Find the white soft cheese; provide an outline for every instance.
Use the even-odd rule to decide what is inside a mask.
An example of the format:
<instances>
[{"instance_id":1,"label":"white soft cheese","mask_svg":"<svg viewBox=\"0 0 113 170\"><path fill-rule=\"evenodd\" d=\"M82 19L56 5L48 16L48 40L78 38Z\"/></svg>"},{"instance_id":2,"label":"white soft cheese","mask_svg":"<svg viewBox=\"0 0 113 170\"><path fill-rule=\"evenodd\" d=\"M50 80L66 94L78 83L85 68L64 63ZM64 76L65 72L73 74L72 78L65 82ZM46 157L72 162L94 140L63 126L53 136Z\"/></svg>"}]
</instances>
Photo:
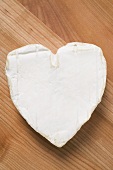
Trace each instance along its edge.
<instances>
[{"instance_id":1,"label":"white soft cheese","mask_svg":"<svg viewBox=\"0 0 113 170\"><path fill-rule=\"evenodd\" d=\"M75 43L70 43L60 48L55 55L51 51L40 44L36 44L28 45L13 51L8 54L6 66L6 74L8 79L8 83L10 88L10 92L13 102L21 114L31 127L47 139L53 144L57 146L57 147L61 147L74 136L81 127L90 117L97 105L101 100L104 90L106 82L106 62L101 49L95 45L91 44L74 42Z\"/></svg>"}]
</instances>

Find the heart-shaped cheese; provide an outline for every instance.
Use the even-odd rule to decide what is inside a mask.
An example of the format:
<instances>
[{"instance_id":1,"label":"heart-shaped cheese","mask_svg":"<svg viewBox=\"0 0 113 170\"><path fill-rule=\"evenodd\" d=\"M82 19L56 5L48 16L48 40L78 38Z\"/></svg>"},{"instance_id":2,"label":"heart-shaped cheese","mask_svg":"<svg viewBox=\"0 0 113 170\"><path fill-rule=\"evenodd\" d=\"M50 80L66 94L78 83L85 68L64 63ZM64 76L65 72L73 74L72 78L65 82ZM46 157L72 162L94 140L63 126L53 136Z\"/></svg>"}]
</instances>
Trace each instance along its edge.
<instances>
[{"instance_id":1,"label":"heart-shaped cheese","mask_svg":"<svg viewBox=\"0 0 113 170\"><path fill-rule=\"evenodd\" d=\"M81 127L90 117L97 105L101 100L104 90L106 82L106 63L101 49L95 45L91 44L74 42L75 43L70 43L62 47L58 50L56 54L53 54L50 50L39 44L28 45L13 51L8 54L6 66L6 74L8 79L8 83L10 88L10 92L13 102L20 113L32 128L58 147L62 147L65 143L73 137Z\"/></svg>"}]
</instances>

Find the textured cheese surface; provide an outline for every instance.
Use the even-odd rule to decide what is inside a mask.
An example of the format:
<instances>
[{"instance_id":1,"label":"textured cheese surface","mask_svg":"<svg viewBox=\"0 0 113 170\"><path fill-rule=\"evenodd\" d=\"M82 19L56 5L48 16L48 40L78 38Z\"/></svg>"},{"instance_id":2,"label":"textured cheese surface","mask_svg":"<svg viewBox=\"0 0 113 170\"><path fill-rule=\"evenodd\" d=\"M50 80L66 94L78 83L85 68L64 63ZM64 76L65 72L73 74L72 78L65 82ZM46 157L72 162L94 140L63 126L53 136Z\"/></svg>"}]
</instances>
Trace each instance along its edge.
<instances>
[{"instance_id":1,"label":"textured cheese surface","mask_svg":"<svg viewBox=\"0 0 113 170\"><path fill-rule=\"evenodd\" d=\"M53 54L50 50L43 46L39 44L33 44L22 47L13 51L8 54L6 66L6 73L10 90L11 97L16 107L24 118L32 128L58 147L62 147L65 143L73 137L81 127L90 117L97 105L101 100L104 90L106 82L106 62L101 49L95 45L91 44L74 42L66 45L58 49L57 53Z\"/></svg>"}]
</instances>

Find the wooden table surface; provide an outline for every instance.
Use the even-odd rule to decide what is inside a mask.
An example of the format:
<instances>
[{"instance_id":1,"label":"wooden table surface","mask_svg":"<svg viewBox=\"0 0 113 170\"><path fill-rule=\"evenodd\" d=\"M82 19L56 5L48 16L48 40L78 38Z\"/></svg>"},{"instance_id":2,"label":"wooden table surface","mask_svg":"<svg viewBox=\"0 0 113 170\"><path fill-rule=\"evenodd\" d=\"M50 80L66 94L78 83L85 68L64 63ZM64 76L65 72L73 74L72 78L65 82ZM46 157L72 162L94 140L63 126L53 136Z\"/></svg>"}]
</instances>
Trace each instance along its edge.
<instances>
[{"instance_id":1,"label":"wooden table surface","mask_svg":"<svg viewBox=\"0 0 113 170\"><path fill-rule=\"evenodd\" d=\"M0 0L0 170L113 170L113 0L17 0ZM9 51L30 43L41 43L49 48L54 52L56 52L58 48L70 41L79 41L93 43L101 47L103 50L107 63L108 74L107 77L107 84L102 101L95 110L91 118L69 142L62 148L57 148L51 144L32 129L20 115L14 106L10 98L7 82L4 69L5 67L6 57Z\"/></svg>"}]
</instances>

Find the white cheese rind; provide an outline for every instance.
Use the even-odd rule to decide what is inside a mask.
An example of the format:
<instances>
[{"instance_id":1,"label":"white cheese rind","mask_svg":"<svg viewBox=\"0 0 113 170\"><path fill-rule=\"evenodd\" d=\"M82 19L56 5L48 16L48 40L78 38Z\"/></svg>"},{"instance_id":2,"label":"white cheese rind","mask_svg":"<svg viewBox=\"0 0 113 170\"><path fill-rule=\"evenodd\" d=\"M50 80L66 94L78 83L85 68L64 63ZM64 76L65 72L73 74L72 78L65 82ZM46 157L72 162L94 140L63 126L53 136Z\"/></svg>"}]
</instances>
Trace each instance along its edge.
<instances>
[{"instance_id":1,"label":"white cheese rind","mask_svg":"<svg viewBox=\"0 0 113 170\"><path fill-rule=\"evenodd\" d=\"M101 49L95 45L84 43L74 42L66 45L60 48L55 55L48 49L43 46L39 44L33 44L22 47L13 51L8 54L7 58L6 69L6 73L10 90L11 97L15 105L21 114L31 127L47 139L53 144L58 147L62 147L65 143L73 137L81 127L90 117L92 113L96 107L100 102L105 88L106 80L106 62Z\"/></svg>"}]
</instances>

